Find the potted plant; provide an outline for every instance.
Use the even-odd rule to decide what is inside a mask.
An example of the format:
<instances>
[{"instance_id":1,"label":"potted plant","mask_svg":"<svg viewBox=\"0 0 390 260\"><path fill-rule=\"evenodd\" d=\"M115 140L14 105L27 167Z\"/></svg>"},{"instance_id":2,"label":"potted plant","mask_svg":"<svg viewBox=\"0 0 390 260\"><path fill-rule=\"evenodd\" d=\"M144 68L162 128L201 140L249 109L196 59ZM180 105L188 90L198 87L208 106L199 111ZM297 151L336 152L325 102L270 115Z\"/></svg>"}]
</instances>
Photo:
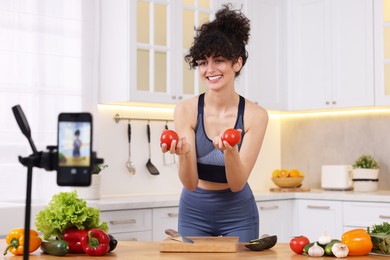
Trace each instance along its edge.
<instances>
[{"instance_id":1,"label":"potted plant","mask_svg":"<svg viewBox=\"0 0 390 260\"><path fill-rule=\"evenodd\" d=\"M370 155L361 155L355 162L353 165L353 169L352 174L353 174L354 190L357 191L375 191L377 190L379 170L379 166L376 160Z\"/></svg>"}]
</instances>

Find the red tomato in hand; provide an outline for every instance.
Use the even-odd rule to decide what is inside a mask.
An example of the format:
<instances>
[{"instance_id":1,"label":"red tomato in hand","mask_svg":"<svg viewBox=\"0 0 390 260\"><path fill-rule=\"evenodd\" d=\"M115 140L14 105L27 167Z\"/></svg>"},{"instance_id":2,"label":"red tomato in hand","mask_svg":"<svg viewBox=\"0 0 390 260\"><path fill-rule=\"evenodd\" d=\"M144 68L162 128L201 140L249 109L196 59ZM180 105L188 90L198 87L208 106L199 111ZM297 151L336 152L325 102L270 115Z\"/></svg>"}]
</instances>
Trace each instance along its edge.
<instances>
[{"instance_id":1,"label":"red tomato in hand","mask_svg":"<svg viewBox=\"0 0 390 260\"><path fill-rule=\"evenodd\" d=\"M167 145L167 149L170 149L171 143L174 140L178 141L179 138L177 133L175 131L171 130L163 130L163 131L160 137L160 142L161 144L165 144Z\"/></svg>"},{"instance_id":2,"label":"red tomato in hand","mask_svg":"<svg viewBox=\"0 0 390 260\"><path fill-rule=\"evenodd\" d=\"M298 254L302 254L305 246L310 243L309 239L307 237L303 236L296 236L298 237L293 237L290 241L290 247L292 250L293 251Z\"/></svg>"},{"instance_id":3,"label":"red tomato in hand","mask_svg":"<svg viewBox=\"0 0 390 260\"><path fill-rule=\"evenodd\" d=\"M241 132L235 129L231 128L226 130L225 131L222 135L222 141L226 141L232 146L236 145L240 142L241 138Z\"/></svg>"}]
</instances>

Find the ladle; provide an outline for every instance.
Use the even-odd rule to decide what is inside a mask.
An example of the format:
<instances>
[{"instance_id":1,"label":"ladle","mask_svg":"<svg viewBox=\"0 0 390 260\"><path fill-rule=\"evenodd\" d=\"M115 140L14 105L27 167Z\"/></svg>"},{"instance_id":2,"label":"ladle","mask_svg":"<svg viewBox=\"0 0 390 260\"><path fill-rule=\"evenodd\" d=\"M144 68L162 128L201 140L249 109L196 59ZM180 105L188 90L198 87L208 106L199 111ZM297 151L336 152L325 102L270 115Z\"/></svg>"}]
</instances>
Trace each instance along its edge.
<instances>
[{"instance_id":1,"label":"ladle","mask_svg":"<svg viewBox=\"0 0 390 260\"><path fill-rule=\"evenodd\" d=\"M126 163L127 169L128 167L128 172L132 175L134 175L136 172L135 164L131 161L131 125L129 120L128 127L128 132L127 130L128 136L128 151L129 155L128 160Z\"/></svg>"}]
</instances>

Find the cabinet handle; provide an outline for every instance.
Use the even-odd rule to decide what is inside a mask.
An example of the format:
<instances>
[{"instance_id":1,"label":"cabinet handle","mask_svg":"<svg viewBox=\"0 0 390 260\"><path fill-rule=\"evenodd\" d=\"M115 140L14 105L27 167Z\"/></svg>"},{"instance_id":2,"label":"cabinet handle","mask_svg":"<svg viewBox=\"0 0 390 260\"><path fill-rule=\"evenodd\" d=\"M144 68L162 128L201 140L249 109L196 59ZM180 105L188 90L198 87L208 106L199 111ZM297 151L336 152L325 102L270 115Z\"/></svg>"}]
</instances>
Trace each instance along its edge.
<instances>
[{"instance_id":1,"label":"cabinet handle","mask_svg":"<svg viewBox=\"0 0 390 260\"><path fill-rule=\"evenodd\" d=\"M328 101L326 101L325 104L328 105L331 103Z\"/></svg>"},{"instance_id":2,"label":"cabinet handle","mask_svg":"<svg viewBox=\"0 0 390 260\"><path fill-rule=\"evenodd\" d=\"M168 217L178 217L178 213L168 213Z\"/></svg>"},{"instance_id":3,"label":"cabinet handle","mask_svg":"<svg viewBox=\"0 0 390 260\"><path fill-rule=\"evenodd\" d=\"M127 241L138 241L138 239L136 238L131 238Z\"/></svg>"},{"instance_id":4,"label":"cabinet handle","mask_svg":"<svg viewBox=\"0 0 390 260\"><path fill-rule=\"evenodd\" d=\"M277 209L280 207L277 205L270 205L268 206L260 206L259 208L262 210Z\"/></svg>"},{"instance_id":5,"label":"cabinet handle","mask_svg":"<svg viewBox=\"0 0 390 260\"><path fill-rule=\"evenodd\" d=\"M130 219L128 220L124 220L110 221L110 224L114 225L129 224L135 224L137 222L136 219Z\"/></svg>"},{"instance_id":6,"label":"cabinet handle","mask_svg":"<svg viewBox=\"0 0 390 260\"><path fill-rule=\"evenodd\" d=\"M384 219L390 219L390 216L388 215L379 215L379 218Z\"/></svg>"},{"instance_id":7,"label":"cabinet handle","mask_svg":"<svg viewBox=\"0 0 390 260\"><path fill-rule=\"evenodd\" d=\"M312 205L308 205L307 208L314 209L330 209L330 206L324 206Z\"/></svg>"},{"instance_id":8,"label":"cabinet handle","mask_svg":"<svg viewBox=\"0 0 390 260\"><path fill-rule=\"evenodd\" d=\"M336 101L332 101L333 106L334 105L338 103Z\"/></svg>"}]
</instances>

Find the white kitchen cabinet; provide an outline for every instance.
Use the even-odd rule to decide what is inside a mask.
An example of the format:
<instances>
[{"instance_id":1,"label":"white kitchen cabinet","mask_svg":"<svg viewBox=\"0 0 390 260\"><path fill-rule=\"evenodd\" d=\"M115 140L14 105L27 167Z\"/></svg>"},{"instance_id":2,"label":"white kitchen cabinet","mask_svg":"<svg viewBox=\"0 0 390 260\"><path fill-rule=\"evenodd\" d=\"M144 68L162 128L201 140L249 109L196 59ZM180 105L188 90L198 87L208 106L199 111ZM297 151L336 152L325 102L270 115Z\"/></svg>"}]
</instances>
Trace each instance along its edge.
<instances>
[{"instance_id":1,"label":"white kitchen cabinet","mask_svg":"<svg viewBox=\"0 0 390 260\"><path fill-rule=\"evenodd\" d=\"M107 222L109 229L109 233L113 235L116 239L133 240L141 240L152 241L152 209L138 209L136 210L125 210L105 211L101 211L100 216L101 221Z\"/></svg>"},{"instance_id":2,"label":"white kitchen cabinet","mask_svg":"<svg viewBox=\"0 0 390 260\"><path fill-rule=\"evenodd\" d=\"M308 237L310 241L315 241L322 235L324 231L333 238L340 238L342 234L343 230L342 207L342 201L314 200L300 200L300 199L296 201L296 212L297 234L304 235Z\"/></svg>"},{"instance_id":3,"label":"white kitchen cabinet","mask_svg":"<svg viewBox=\"0 0 390 260\"><path fill-rule=\"evenodd\" d=\"M372 0L294 0L288 2L288 51L289 55L288 66L289 103L291 110L342 108L365 106L374 106L373 31L373 6Z\"/></svg>"},{"instance_id":4,"label":"white kitchen cabinet","mask_svg":"<svg viewBox=\"0 0 390 260\"><path fill-rule=\"evenodd\" d=\"M207 1L203 1L203 8L197 2L184 4L185 1L165 1L151 0L147 1L133 0L100 0L100 33L99 64L99 103L133 102L176 103L181 100L185 99L203 92L205 87L198 80L196 71L188 69L188 64L184 62L184 54L190 46L186 46L186 42L192 42L194 25L197 26L210 18L212 14L213 0L209 0L209 7L204 6Z\"/></svg>"},{"instance_id":5,"label":"white kitchen cabinet","mask_svg":"<svg viewBox=\"0 0 390 260\"><path fill-rule=\"evenodd\" d=\"M160 241L164 240L167 236L164 231L169 228L171 229L178 230L178 207L169 207L167 208L154 208L153 211L153 241Z\"/></svg>"},{"instance_id":6,"label":"white kitchen cabinet","mask_svg":"<svg viewBox=\"0 0 390 260\"><path fill-rule=\"evenodd\" d=\"M258 212L259 210L260 230L260 236L264 234L273 235L277 235L278 239L278 242L285 243L289 242L293 234L293 219L292 217L293 213L292 204L292 200L276 200L272 201L267 201L257 202Z\"/></svg>"},{"instance_id":7,"label":"white kitchen cabinet","mask_svg":"<svg viewBox=\"0 0 390 260\"><path fill-rule=\"evenodd\" d=\"M361 202L343 202L343 232L353 229L358 228L368 229L366 228L376 224L380 224L384 222L390 222L390 207L389 203L383 203Z\"/></svg>"},{"instance_id":8,"label":"white kitchen cabinet","mask_svg":"<svg viewBox=\"0 0 390 260\"><path fill-rule=\"evenodd\" d=\"M246 14L251 21L251 27L250 38L247 49L249 54L248 60L239 79L245 87L243 95L254 102L268 109L280 110L287 108L287 93L284 74L285 72L284 68L286 63L286 33L285 29L286 7L283 0L258 0L256 1L246 1Z\"/></svg>"},{"instance_id":9,"label":"white kitchen cabinet","mask_svg":"<svg viewBox=\"0 0 390 260\"><path fill-rule=\"evenodd\" d=\"M387 0L374 0L374 33L375 55L375 105L377 106L390 105L390 2ZM387 4L384 3L387 1Z\"/></svg>"}]
</instances>

